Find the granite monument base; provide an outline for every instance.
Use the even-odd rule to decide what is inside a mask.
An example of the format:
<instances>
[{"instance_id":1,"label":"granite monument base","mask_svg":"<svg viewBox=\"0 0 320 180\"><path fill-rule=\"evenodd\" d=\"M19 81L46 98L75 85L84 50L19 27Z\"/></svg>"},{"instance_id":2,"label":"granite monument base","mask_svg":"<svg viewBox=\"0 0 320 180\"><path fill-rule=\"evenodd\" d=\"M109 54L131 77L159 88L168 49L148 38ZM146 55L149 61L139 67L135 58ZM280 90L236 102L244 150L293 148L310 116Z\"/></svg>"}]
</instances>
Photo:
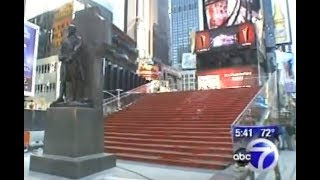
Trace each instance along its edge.
<instances>
[{"instance_id":1,"label":"granite monument base","mask_svg":"<svg viewBox=\"0 0 320 180\"><path fill-rule=\"evenodd\" d=\"M77 179L96 173L115 167L116 163L116 159L114 155L102 153L101 154L89 155L81 157L73 158L68 157L64 156L50 155L32 155L30 158L30 170L38 172L45 173L68 178L73 179Z\"/></svg>"},{"instance_id":2,"label":"granite monument base","mask_svg":"<svg viewBox=\"0 0 320 180\"><path fill-rule=\"evenodd\" d=\"M73 179L78 179L116 166L116 159L114 155L104 153L104 124L101 112L93 108L75 107L52 107L47 110L46 126L45 130L44 147L43 155L32 155L30 158L30 170Z\"/></svg>"}]
</instances>

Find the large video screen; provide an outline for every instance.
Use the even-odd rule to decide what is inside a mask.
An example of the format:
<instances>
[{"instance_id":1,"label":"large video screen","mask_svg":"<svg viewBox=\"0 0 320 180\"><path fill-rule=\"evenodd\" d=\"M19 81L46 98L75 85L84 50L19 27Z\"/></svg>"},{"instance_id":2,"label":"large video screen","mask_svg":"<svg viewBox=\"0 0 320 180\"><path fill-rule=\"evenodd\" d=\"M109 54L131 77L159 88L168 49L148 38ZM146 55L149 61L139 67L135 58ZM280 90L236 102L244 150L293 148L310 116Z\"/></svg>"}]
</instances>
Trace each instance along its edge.
<instances>
[{"instance_id":1,"label":"large video screen","mask_svg":"<svg viewBox=\"0 0 320 180\"><path fill-rule=\"evenodd\" d=\"M24 95L27 96L34 96L35 74L36 61L37 57L38 45L39 27L25 20L24 25Z\"/></svg>"},{"instance_id":2,"label":"large video screen","mask_svg":"<svg viewBox=\"0 0 320 180\"><path fill-rule=\"evenodd\" d=\"M232 46L241 47L255 45L256 39L255 32L255 28L253 24L254 23L244 23L238 25L216 29L209 30L205 31L200 31L196 33L196 49L195 47L196 52L201 52L208 51L215 48L219 47L228 46Z\"/></svg>"},{"instance_id":3,"label":"large video screen","mask_svg":"<svg viewBox=\"0 0 320 180\"><path fill-rule=\"evenodd\" d=\"M247 22L252 22L253 19L261 16L261 13L260 0L205 0L206 16L208 29L213 29L225 26L231 26L236 25Z\"/></svg>"}]
</instances>

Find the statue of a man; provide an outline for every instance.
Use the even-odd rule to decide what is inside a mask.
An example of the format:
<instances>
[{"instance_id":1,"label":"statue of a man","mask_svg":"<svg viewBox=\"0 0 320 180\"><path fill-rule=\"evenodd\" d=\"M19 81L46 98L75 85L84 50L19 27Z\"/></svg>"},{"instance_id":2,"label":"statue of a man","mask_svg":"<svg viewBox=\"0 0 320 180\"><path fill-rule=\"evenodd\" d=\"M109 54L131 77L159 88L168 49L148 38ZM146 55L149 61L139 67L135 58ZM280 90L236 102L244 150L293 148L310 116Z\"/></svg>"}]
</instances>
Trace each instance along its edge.
<instances>
[{"instance_id":1,"label":"statue of a man","mask_svg":"<svg viewBox=\"0 0 320 180\"><path fill-rule=\"evenodd\" d=\"M59 54L59 61L61 61L60 78L60 94L58 98L55 103L81 101L83 97L79 96L79 91L81 91L83 87L80 87L81 83L85 80L83 68L83 62L81 62L81 52L82 42L81 37L76 35L77 30L75 26L71 24L68 29L68 33L67 37L63 40ZM70 99L66 98L67 96L67 82L69 82L71 86Z\"/></svg>"}]
</instances>

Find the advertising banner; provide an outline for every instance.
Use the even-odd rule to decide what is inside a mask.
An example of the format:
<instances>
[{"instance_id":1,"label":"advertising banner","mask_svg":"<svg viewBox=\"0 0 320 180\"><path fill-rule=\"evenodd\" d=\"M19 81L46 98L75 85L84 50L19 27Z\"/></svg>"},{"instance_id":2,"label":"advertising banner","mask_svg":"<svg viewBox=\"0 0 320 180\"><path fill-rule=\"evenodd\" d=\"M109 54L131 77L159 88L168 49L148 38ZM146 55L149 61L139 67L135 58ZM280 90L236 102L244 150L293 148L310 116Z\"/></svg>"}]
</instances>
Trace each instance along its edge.
<instances>
[{"instance_id":1,"label":"advertising banner","mask_svg":"<svg viewBox=\"0 0 320 180\"><path fill-rule=\"evenodd\" d=\"M197 52L208 51L210 48L210 32L208 31L199 31L197 32L196 33L196 38L195 51Z\"/></svg>"},{"instance_id":2,"label":"advertising banner","mask_svg":"<svg viewBox=\"0 0 320 180\"><path fill-rule=\"evenodd\" d=\"M261 10L260 1L261 0L205 0L205 7L207 23L209 29L213 29L226 26L231 26L236 25L247 22L251 22L256 18L259 16L259 11Z\"/></svg>"},{"instance_id":3,"label":"advertising banner","mask_svg":"<svg viewBox=\"0 0 320 180\"><path fill-rule=\"evenodd\" d=\"M273 10L274 25L275 31L274 30L275 41L277 45L291 43L291 37L290 24L288 8L288 1L286 0L272 0Z\"/></svg>"},{"instance_id":4,"label":"advertising banner","mask_svg":"<svg viewBox=\"0 0 320 180\"><path fill-rule=\"evenodd\" d=\"M182 69L196 69L196 54L188 53L183 53L182 56Z\"/></svg>"},{"instance_id":5,"label":"advertising banner","mask_svg":"<svg viewBox=\"0 0 320 180\"><path fill-rule=\"evenodd\" d=\"M291 53L284 52L277 50L276 51L275 50L278 67L278 68L280 71L279 83L280 85L284 85L285 89L285 90L287 93L291 93L295 92L295 84L296 84L294 75L293 70L293 65L294 55Z\"/></svg>"},{"instance_id":6,"label":"advertising banner","mask_svg":"<svg viewBox=\"0 0 320 180\"><path fill-rule=\"evenodd\" d=\"M200 90L217 89L221 89L220 76L218 75L209 75L205 76L198 76L198 89Z\"/></svg>"},{"instance_id":7,"label":"advertising banner","mask_svg":"<svg viewBox=\"0 0 320 180\"><path fill-rule=\"evenodd\" d=\"M25 21L24 24L24 96L34 96L35 86L35 81L36 65L38 46L39 28L38 26L27 21Z\"/></svg>"},{"instance_id":8,"label":"advertising banner","mask_svg":"<svg viewBox=\"0 0 320 180\"><path fill-rule=\"evenodd\" d=\"M219 89L230 88L249 87L258 85L258 74L257 67L253 66L244 66L240 67L224 68L198 72L197 74L198 78L198 88L201 89Z\"/></svg>"},{"instance_id":9,"label":"advertising banner","mask_svg":"<svg viewBox=\"0 0 320 180\"><path fill-rule=\"evenodd\" d=\"M53 33L52 38L52 44L54 48L55 48L59 49L63 39L65 29L68 27L72 20L73 10L73 2L70 2L55 10L54 13L54 19L52 29Z\"/></svg>"},{"instance_id":10,"label":"advertising banner","mask_svg":"<svg viewBox=\"0 0 320 180\"><path fill-rule=\"evenodd\" d=\"M265 39L263 30L264 22L263 20L257 20L254 24L256 36L257 48L260 53L263 57L263 59L266 59L266 49L264 39Z\"/></svg>"}]
</instances>

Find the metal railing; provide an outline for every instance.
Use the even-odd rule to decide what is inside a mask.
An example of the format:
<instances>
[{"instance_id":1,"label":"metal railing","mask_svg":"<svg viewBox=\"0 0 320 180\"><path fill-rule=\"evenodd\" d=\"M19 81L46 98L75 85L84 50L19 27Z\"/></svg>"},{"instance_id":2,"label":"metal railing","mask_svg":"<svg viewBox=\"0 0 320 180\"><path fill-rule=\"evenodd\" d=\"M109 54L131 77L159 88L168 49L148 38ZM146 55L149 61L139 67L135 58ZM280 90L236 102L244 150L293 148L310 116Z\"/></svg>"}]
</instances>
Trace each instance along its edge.
<instances>
[{"instance_id":1,"label":"metal railing","mask_svg":"<svg viewBox=\"0 0 320 180\"><path fill-rule=\"evenodd\" d=\"M263 118L263 117L258 118L257 116L261 115L261 112L266 110L269 111L270 115L274 117L275 115L276 117L278 113L277 102L277 84L276 73L274 73L270 75L268 79L261 88L258 92L247 105L245 108L239 115L231 125L231 127L235 126L236 125L256 125L260 123Z\"/></svg>"},{"instance_id":2,"label":"metal railing","mask_svg":"<svg viewBox=\"0 0 320 180\"><path fill-rule=\"evenodd\" d=\"M150 83L146 84L131 90L120 94L117 95L119 96L115 96L104 100L103 105L103 112L105 116L112 114L114 112L121 110L137 101L138 99L142 97L147 93L148 93L148 89L150 89Z\"/></svg>"},{"instance_id":3,"label":"metal railing","mask_svg":"<svg viewBox=\"0 0 320 180\"><path fill-rule=\"evenodd\" d=\"M148 93L174 92L175 91L188 91L213 89L228 88L235 88L255 86L259 86L261 80L267 77L251 77L249 78L244 78L238 79L228 78L229 80L224 79L222 83L222 85L219 85L215 87L210 86L206 87L205 88L203 84L204 83L200 84L196 82L193 82L193 86L188 88L182 88L185 87L182 82L177 84L169 84L168 86L170 87L175 86L180 88L175 89L169 88L158 88L153 84L152 86L152 82L149 83L129 91L122 93L118 96L112 97L104 100L103 106L104 114L104 115L108 115L116 111L118 111L131 104L137 100L141 97ZM199 85L204 88L199 89ZM161 89L166 89L162 92ZM161 80L159 84L160 86L161 82Z\"/></svg>"},{"instance_id":4,"label":"metal railing","mask_svg":"<svg viewBox=\"0 0 320 180\"><path fill-rule=\"evenodd\" d=\"M277 74L273 72L268 79L260 89L258 92L247 105L231 125L231 133L233 138L233 132L232 131L235 126L250 126L265 125L269 125L269 123L265 124L269 118L278 118L279 112L277 104L278 104L277 87ZM241 147L245 147L248 142L244 140L245 141L236 141L233 139L233 149L235 150Z\"/></svg>"},{"instance_id":5,"label":"metal railing","mask_svg":"<svg viewBox=\"0 0 320 180\"><path fill-rule=\"evenodd\" d=\"M259 86L260 82L267 78L266 76L264 77L253 77L245 78L237 76L235 77L230 77L218 80L216 78L215 80L211 79L207 79L207 81L217 81L206 85L206 82L198 82L197 78L194 81L185 83L184 82L176 83L171 83L170 82L169 87L171 91L186 91L201 90L218 89L233 88L250 87Z\"/></svg>"}]
</instances>

